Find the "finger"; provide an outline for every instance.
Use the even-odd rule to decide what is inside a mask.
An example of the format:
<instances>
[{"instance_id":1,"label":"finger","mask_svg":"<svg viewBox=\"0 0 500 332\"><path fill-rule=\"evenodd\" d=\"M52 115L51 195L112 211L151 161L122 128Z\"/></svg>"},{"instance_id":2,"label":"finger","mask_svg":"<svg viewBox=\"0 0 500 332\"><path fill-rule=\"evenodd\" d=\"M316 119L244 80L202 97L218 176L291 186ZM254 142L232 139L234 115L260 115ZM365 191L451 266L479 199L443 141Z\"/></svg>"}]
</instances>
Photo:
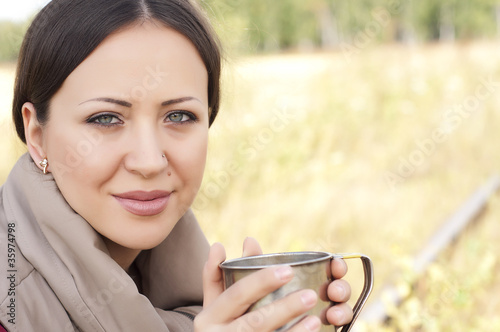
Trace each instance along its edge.
<instances>
[{"instance_id":1,"label":"finger","mask_svg":"<svg viewBox=\"0 0 500 332\"><path fill-rule=\"evenodd\" d=\"M347 265L343 259L339 258L334 258L331 263L331 269L332 275L334 279L339 279L343 278L346 274L348 270L348 269Z\"/></svg>"},{"instance_id":2,"label":"finger","mask_svg":"<svg viewBox=\"0 0 500 332\"><path fill-rule=\"evenodd\" d=\"M232 321L244 314L251 305L266 295L274 291L288 282L293 278L293 270L288 266L276 266L260 270L245 277L235 283L221 294L213 301L212 305L206 308L204 306L205 317L209 317L210 323L220 324Z\"/></svg>"},{"instance_id":3,"label":"finger","mask_svg":"<svg viewBox=\"0 0 500 332\"><path fill-rule=\"evenodd\" d=\"M254 311L249 312L231 324L235 331L243 328L242 325L253 328L254 331L273 331L279 328L308 311L310 309L316 304L318 297L315 291L311 290L302 290L288 295L285 297ZM304 331L304 324L299 324L299 326L291 331Z\"/></svg>"},{"instance_id":4,"label":"finger","mask_svg":"<svg viewBox=\"0 0 500 332\"><path fill-rule=\"evenodd\" d=\"M210 249L208 259L204 267L203 272L203 277L204 307L208 306L222 293L224 289L222 273L218 265L225 260L226 256L225 250L222 244L216 242Z\"/></svg>"},{"instance_id":5,"label":"finger","mask_svg":"<svg viewBox=\"0 0 500 332\"><path fill-rule=\"evenodd\" d=\"M350 299L351 295L351 288L349 284L349 283L344 280L340 279L336 280L335 280L329 284L327 292L328 292L328 297L331 301L336 302L346 302Z\"/></svg>"},{"instance_id":6,"label":"finger","mask_svg":"<svg viewBox=\"0 0 500 332\"><path fill-rule=\"evenodd\" d=\"M353 312L350 306L346 303L342 303L333 306L328 309L326 316L329 323L336 326L342 326L347 324L352 321L353 316Z\"/></svg>"},{"instance_id":7,"label":"finger","mask_svg":"<svg viewBox=\"0 0 500 332\"><path fill-rule=\"evenodd\" d=\"M249 237L248 237L244 240L243 247L243 252L242 257L253 256L262 254L262 250L258 242L255 238Z\"/></svg>"},{"instance_id":8,"label":"finger","mask_svg":"<svg viewBox=\"0 0 500 332\"><path fill-rule=\"evenodd\" d=\"M305 318L288 330L288 332L300 332L304 331L311 332L316 332L320 330L321 326L321 321L318 317L314 316L307 316Z\"/></svg>"}]
</instances>

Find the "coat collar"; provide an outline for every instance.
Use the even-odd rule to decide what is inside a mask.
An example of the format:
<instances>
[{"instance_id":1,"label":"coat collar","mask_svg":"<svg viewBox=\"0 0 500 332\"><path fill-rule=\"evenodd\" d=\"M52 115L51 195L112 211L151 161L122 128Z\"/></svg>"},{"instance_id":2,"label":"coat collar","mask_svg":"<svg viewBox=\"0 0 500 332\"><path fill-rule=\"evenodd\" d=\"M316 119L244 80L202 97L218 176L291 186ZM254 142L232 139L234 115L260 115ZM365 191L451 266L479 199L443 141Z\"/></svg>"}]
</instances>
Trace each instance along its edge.
<instances>
[{"instance_id":1,"label":"coat collar","mask_svg":"<svg viewBox=\"0 0 500 332\"><path fill-rule=\"evenodd\" d=\"M203 265L208 255L208 245L190 209L180 220L169 235L158 247L141 253L135 262L141 276L143 295L132 280L110 257L101 236L80 216L68 205L50 174L45 175L37 168L29 155L25 153L16 164L4 186L3 197L8 220L15 220L18 233L16 240L21 253L45 279L77 326L83 331L119 331L130 330L153 331L169 331L157 310L169 310L177 307L202 303L201 277Z\"/></svg>"}]
</instances>

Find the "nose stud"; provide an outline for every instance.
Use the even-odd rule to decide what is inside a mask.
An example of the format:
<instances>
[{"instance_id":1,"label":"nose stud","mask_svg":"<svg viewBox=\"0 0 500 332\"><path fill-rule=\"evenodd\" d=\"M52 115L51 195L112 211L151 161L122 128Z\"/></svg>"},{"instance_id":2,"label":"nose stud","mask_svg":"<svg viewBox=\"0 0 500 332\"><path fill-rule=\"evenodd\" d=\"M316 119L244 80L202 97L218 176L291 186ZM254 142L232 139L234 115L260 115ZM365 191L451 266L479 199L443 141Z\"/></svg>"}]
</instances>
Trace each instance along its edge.
<instances>
[{"instance_id":1,"label":"nose stud","mask_svg":"<svg viewBox=\"0 0 500 332\"><path fill-rule=\"evenodd\" d=\"M166 158L165 154L162 154L162 158Z\"/></svg>"}]
</instances>

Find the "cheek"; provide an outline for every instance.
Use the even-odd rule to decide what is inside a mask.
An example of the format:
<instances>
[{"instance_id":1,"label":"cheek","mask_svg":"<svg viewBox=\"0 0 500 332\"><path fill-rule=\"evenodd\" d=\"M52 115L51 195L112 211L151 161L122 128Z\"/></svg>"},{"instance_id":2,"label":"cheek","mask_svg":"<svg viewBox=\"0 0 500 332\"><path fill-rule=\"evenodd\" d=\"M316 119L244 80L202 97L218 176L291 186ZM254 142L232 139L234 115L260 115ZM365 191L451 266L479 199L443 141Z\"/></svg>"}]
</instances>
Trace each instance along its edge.
<instances>
[{"instance_id":1,"label":"cheek","mask_svg":"<svg viewBox=\"0 0 500 332\"><path fill-rule=\"evenodd\" d=\"M103 180L106 177L107 171L113 167L114 163L112 159L112 154L106 153L106 149L102 135L97 132L70 130L64 130L52 131L50 136L47 139L47 152L52 174L63 191L65 186L73 183L77 183L81 186Z\"/></svg>"},{"instance_id":2,"label":"cheek","mask_svg":"<svg viewBox=\"0 0 500 332\"><path fill-rule=\"evenodd\" d=\"M182 144L181 148L177 149L171 158L173 159L171 162L173 167L177 169L178 173L185 182L192 186L197 190L201 184L207 156L208 138L208 132L206 133L201 133L194 138Z\"/></svg>"}]
</instances>

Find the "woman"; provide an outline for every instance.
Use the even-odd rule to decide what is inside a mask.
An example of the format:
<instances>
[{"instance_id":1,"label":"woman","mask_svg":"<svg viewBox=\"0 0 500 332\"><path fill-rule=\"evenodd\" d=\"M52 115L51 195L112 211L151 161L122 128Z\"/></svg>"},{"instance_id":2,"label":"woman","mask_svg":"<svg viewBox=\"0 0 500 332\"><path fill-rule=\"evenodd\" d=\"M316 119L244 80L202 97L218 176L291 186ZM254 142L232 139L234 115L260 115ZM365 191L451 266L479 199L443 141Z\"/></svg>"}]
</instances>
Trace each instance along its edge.
<instances>
[{"instance_id":1,"label":"woman","mask_svg":"<svg viewBox=\"0 0 500 332\"><path fill-rule=\"evenodd\" d=\"M251 303L289 281L292 275L288 267L263 269L223 292L218 264L226 258L221 244L209 246L189 208L200 186L206 157L208 129L216 117L219 104L220 54L216 39L206 19L189 0L53 0L36 17L27 33L20 53L13 106L13 115L18 135L27 146L28 153L20 158L1 190L0 201L1 244L7 249L0 263L8 278L1 278L0 301L0 323L10 331L238 331L253 316L244 312ZM255 331L271 331L312 307L316 301L316 293L305 289L274 305L274 315L254 324ZM344 280L335 280L329 287L329 299L340 303L330 309L327 316L331 324L342 325L350 321L352 312L346 304L351 289ZM316 331L320 325L318 317L306 317L292 331ZM244 256L262 253L255 240L247 239L244 244ZM347 272L344 261L334 261L331 268L335 276L341 278Z\"/></svg>"}]
</instances>

